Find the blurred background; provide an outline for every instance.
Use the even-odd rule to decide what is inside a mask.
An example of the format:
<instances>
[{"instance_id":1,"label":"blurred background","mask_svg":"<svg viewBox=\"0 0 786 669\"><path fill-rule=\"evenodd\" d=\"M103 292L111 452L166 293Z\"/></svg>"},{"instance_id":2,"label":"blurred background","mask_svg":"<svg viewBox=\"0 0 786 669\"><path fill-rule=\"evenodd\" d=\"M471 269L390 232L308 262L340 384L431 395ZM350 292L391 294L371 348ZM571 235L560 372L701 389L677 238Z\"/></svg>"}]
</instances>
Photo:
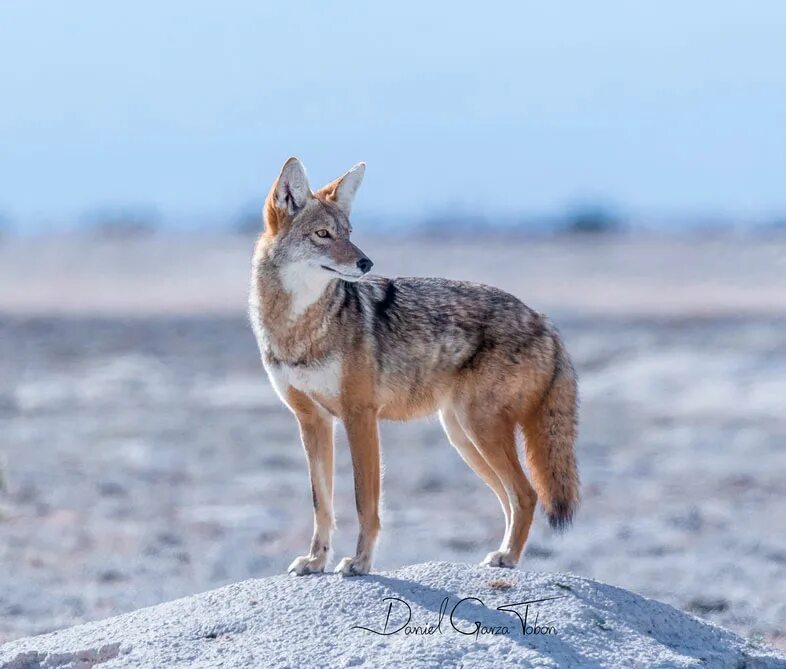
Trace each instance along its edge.
<instances>
[{"instance_id":1,"label":"blurred background","mask_svg":"<svg viewBox=\"0 0 786 669\"><path fill-rule=\"evenodd\" d=\"M310 494L296 426L267 383L245 315L251 251L265 195L287 156L300 156L316 189L362 159L369 165L353 216L356 240L384 275L444 275L494 284L551 315L565 336L581 376L582 426L579 450L585 501L573 529L561 537L538 517L521 567L541 571L567 570L641 592L730 627L755 642L786 646L786 47L786 6L781 3L505 3L260 3L246 2L3 2L0 14L0 642L121 612L246 578L279 573L306 548L311 531ZM385 504L378 568L431 559L479 561L502 535L502 519L492 495L453 452L435 420L384 426ZM351 552L355 530L351 469L342 431L337 431L337 557Z\"/></svg>"}]
</instances>

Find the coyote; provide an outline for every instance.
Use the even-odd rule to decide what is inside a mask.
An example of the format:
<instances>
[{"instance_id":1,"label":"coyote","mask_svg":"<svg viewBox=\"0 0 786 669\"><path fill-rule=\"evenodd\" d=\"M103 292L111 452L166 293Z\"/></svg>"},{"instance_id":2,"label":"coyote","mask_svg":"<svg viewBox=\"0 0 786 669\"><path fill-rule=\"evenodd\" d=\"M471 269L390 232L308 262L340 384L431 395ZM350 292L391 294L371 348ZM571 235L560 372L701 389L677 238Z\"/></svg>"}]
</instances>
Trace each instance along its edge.
<instances>
[{"instance_id":1,"label":"coyote","mask_svg":"<svg viewBox=\"0 0 786 669\"><path fill-rule=\"evenodd\" d=\"M335 572L348 576L369 573L380 527L379 508L381 478L378 424L379 419L404 420L437 412L447 437L470 467L494 491L505 514L506 528L500 549L489 553L481 564L513 568L519 561L532 521L536 503L539 498L553 528L564 528L571 522L580 494L574 451L577 427L577 381L573 367L557 331L546 318L502 290L479 284L435 278L384 278L367 274L374 264L351 240L350 210L366 168L362 161L330 184L312 193L301 161L290 157L275 180L264 205L264 229L254 250L249 308L264 367L279 397L296 417L307 458L313 499L314 531L309 553L294 560L288 570L298 575L323 572L329 556L333 523L333 422L336 417L344 422L352 458L359 531L356 555L340 560ZM524 432L526 461L535 488L530 484L520 464L515 440L519 425Z\"/></svg>"}]
</instances>

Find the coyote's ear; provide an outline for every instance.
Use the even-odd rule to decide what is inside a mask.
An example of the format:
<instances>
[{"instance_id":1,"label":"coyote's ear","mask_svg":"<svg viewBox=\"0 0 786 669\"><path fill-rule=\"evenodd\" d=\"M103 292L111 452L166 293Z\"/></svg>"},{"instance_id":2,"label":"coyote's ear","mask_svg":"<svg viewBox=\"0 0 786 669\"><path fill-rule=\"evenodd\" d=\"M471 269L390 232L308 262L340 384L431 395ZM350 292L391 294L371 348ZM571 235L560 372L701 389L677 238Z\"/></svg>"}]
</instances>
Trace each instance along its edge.
<instances>
[{"instance_id":1,"label":"coyote's ear","mask_svg":"<svg viewBox=\"0 0 786 669\"><path fill-rule=\"evenodd\" d=\"M312 194L307 179L304 166L297 157L290 157L285 163L279 176L274 183L265 203L265 221L266 231L270 234L276 234L280 225L282 215L293 216L303 208Z\"/></svg>"},{"instance_id":2,"label":"coyote's ear","mask_svg":"<svg viewBox=\"0 0 786 669\"><path fill-rule=\"evenodd\" d=\"M365 171L365 162L359 162L342 176L320 189L316 194L338 205L341 210L349 217L356 193L363 179Z\"/></svg>"}]
</instances>

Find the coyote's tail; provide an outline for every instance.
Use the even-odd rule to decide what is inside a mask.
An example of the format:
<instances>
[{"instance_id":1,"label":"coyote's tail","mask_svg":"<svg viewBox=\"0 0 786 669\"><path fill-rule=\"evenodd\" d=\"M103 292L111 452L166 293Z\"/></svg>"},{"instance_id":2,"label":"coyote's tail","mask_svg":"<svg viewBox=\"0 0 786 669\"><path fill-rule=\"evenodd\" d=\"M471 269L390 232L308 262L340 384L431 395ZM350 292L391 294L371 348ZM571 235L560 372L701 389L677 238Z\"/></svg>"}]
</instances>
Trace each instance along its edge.
<instances>
[{"instance_id":1,"label":"coyote's tail","mask_svg":"<svg viewBox=\"0 0 786 669\"><path fill-rule=\"evenodd\" d=\"M577 433L578 394L576 374L559 336L556 331L552 334L555 345L555 354L553 375L540 404L534 409L523 423L526 445L526 460L538 496L545 509L550 525L556 529L563 529L570 525L579 500L579 481L574 450Z\"/></svg>"}]
</instances>

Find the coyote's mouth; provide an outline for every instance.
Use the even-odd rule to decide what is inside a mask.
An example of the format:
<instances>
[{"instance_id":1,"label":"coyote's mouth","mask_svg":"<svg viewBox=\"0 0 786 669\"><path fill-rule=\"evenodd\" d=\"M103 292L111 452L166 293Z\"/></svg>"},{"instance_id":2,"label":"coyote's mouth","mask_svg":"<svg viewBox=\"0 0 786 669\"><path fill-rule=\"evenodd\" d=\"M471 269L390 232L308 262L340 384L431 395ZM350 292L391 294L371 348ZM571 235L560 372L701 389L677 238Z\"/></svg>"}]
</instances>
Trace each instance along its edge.
<instances>
[{"instance_id":1,"label":"coyote's mouth","mask_svg":"<svg viewBox=\"0 0 786 669\"><path fill-rule=\"evenodd\" d=\"M334 273L347 280L354 281L358 280L364 275L360 274L351 274L345 273L331 267L325 265L321 265L321 268Z\"/></svg>"}]
</instances>

